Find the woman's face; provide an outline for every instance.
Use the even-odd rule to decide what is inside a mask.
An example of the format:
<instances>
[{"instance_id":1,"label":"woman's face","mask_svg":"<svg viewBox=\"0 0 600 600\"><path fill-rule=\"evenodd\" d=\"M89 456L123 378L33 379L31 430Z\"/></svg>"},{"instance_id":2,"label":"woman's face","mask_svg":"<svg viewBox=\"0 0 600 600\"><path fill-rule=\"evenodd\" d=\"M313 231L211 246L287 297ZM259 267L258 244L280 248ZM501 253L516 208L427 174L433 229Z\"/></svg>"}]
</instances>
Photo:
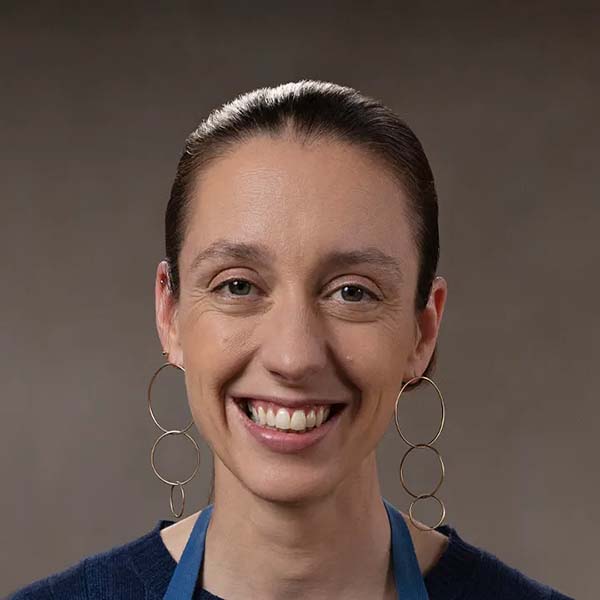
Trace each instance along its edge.
<instances>
[{"instance_id":1,"label":"woman's face","mask_svg":"<svg viewBox=\"0 0 600 600\"><path fill-rule=\"evenodd\" d=\"M279 501L296 501L326 494L365 464L393 417L395 401L403 381L423 373L433 352L446 296L445 280L436 278L427 308L420 314L415 313L414 302L417 279L417 254L407 215L407 198L387 170L362 150L341 142L323 141L304 146L292 139L261 137L239 144L234 151L207 168L193 190L180 261L180 298L176 304L160 281L166 273L163 261L156 272L157 321L164 348L169 350L169 361L184 366L187 392L194 420L214 453L245 487L261 497ZM311 424L310 408L326 400L346 405L319 440L309 445L277 441L267 444L250 433L250 421L235 399L260 396L303 401L304 418ZM305 433L288 432L283 436L312 436L316 439L317 426Z\"/></svg>"}]
</instances>

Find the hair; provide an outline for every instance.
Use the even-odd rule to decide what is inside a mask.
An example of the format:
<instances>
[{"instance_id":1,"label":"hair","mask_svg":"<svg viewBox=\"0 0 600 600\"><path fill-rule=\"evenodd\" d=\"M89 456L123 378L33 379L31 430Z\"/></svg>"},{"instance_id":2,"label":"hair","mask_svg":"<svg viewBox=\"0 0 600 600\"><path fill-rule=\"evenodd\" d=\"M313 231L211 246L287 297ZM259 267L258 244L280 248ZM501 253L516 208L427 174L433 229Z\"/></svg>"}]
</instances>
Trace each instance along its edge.
<instances>
[{"instance_id":1,"label":"hair","mask_svg":"<svg viewBox=\"0 0 600 600\"><path fill-rule=\"evenodd\" d=\"M322 139L347 143L362 149L388 169L408 198L407 216L418 256L418 275L414 301L415 312L421 312L427 304L439 261L438 203L433 174L421 143L408 125L389 108L377 100L352 88L328 82L304 79L271 87L263 87L243 94L213 110L187 138L177 169L165 215L166 258L168 266L168 285L175 300L179 301L180 283L178 260L186 233L187 217L190 211L190 193L199 176L213 162L233 151L238 144L260 135L279 137L289 136L303 144ZM428 376L434 369L437 357L437 347L423 375ZM411 390L420 384L420 380L410 386Z\"/></svg>"}]
</instances>

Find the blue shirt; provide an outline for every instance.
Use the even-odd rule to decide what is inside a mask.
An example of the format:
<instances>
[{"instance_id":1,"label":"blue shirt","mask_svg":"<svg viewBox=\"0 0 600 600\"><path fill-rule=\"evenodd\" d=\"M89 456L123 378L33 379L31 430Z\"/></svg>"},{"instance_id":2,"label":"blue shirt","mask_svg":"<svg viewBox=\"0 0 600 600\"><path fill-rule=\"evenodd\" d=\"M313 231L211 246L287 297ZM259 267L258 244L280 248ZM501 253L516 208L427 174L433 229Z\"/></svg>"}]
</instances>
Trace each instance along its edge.
<instances>
[{"instance_id":1,"label":"blue shirt","mask_svg":"<svg viewBox=\"0 0 600 600\"><path fill-rule=\"evenodd\" d=\"M102 553L90 556L61 572L35 582L9 596L10 600L98 600L102 599L123 600L130 599L161 600L168 586L176 564L160 537L160 529L172 525L172 521L160 520L152 531L132 541ZM449 538L448 546L436 564L423 576L430 600L575 600L552 588L534 580L501 561L491 553L476 547L463 540L451 525L442 525L436 529ZM224 600L201 588L201 578L197 578L199 585L194 596L195 600Z\"/></svg>"}]
</instances>

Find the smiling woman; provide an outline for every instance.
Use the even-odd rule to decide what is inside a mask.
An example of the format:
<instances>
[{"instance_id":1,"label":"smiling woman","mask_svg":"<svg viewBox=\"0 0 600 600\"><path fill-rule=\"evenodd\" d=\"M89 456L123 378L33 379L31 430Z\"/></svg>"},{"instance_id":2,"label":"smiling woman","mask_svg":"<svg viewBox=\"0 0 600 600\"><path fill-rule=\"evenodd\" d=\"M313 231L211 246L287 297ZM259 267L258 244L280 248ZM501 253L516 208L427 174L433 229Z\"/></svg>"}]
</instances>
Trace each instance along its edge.
<instances>
[{"instance_id":1,"label":"smiling woman","mask_svg":"<svg viewBox=\"0 0 600 600\"><path fill-rule=\"evenodd\" d=\"M162 521L144 537L87 560L15 594L15 598L198 598L217 600L300 598L405 599L567 598L463 540L451 525L426 526L381 497L375 451L396 411L401 392L430 381L436 357L436 344L447 296L447 282L436 274L439 256L438 209L433 176L423 148L411 129L389 108L351 88L324 82L304 80L245 93L211 113L186 141L166 211L166 258L157 265L155 283L156 325L168 362L182 369L193 420L214 454L214 493L206 507L179 522ZM184 493L181 481L171 487Z\"/></svg>"}]
</instances>

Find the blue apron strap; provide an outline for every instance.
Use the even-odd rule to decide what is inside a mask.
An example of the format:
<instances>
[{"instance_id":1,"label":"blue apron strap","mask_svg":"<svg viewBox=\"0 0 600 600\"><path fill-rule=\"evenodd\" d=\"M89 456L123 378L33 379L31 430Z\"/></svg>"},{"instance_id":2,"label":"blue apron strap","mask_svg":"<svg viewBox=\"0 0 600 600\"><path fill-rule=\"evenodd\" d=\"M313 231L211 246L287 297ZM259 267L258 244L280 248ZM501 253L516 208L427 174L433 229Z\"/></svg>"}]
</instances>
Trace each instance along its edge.
<instances>
[{"instance_id":1,"label":"blue apron strap","mask_svg":"<svg viewBox=\"0 0 600 600\"><path fill-rule=\"evenodd\" d=\"M192 600L195 588L201 565L203 560L206 534L213 508L213 505L209 505L202 510L197 518L180 559L176 566L175 570L163 599L164 600Z\"/></svg>"},{"instance_id":2,"label":"blue apron strap","mask_svg":"<svg viewBox=\"0 0 600 600\"><path fill-rule=\"evenodd\" d=\"M382 497L387 513L391 528L392 548L392 556L394 576L398 598L404 600L429 600L408 527L401 513L390 503Z\"/></svg>"},{"instance_id":3,"label":"blue apron strap","mask_svg":"<svg viewBox=\"0 0 600 600\"><path fill-rule=\"evenodd\" d=\"M428 600L428 596L420 570L408 528L400 512L384 498L382 498L388 517L391 529L393 570L396 588L399 600ZM192 600L203 559L206 533L214 505L209 505L200 512L163 598L165 600Z\"/></svg>"}]
</instances>

